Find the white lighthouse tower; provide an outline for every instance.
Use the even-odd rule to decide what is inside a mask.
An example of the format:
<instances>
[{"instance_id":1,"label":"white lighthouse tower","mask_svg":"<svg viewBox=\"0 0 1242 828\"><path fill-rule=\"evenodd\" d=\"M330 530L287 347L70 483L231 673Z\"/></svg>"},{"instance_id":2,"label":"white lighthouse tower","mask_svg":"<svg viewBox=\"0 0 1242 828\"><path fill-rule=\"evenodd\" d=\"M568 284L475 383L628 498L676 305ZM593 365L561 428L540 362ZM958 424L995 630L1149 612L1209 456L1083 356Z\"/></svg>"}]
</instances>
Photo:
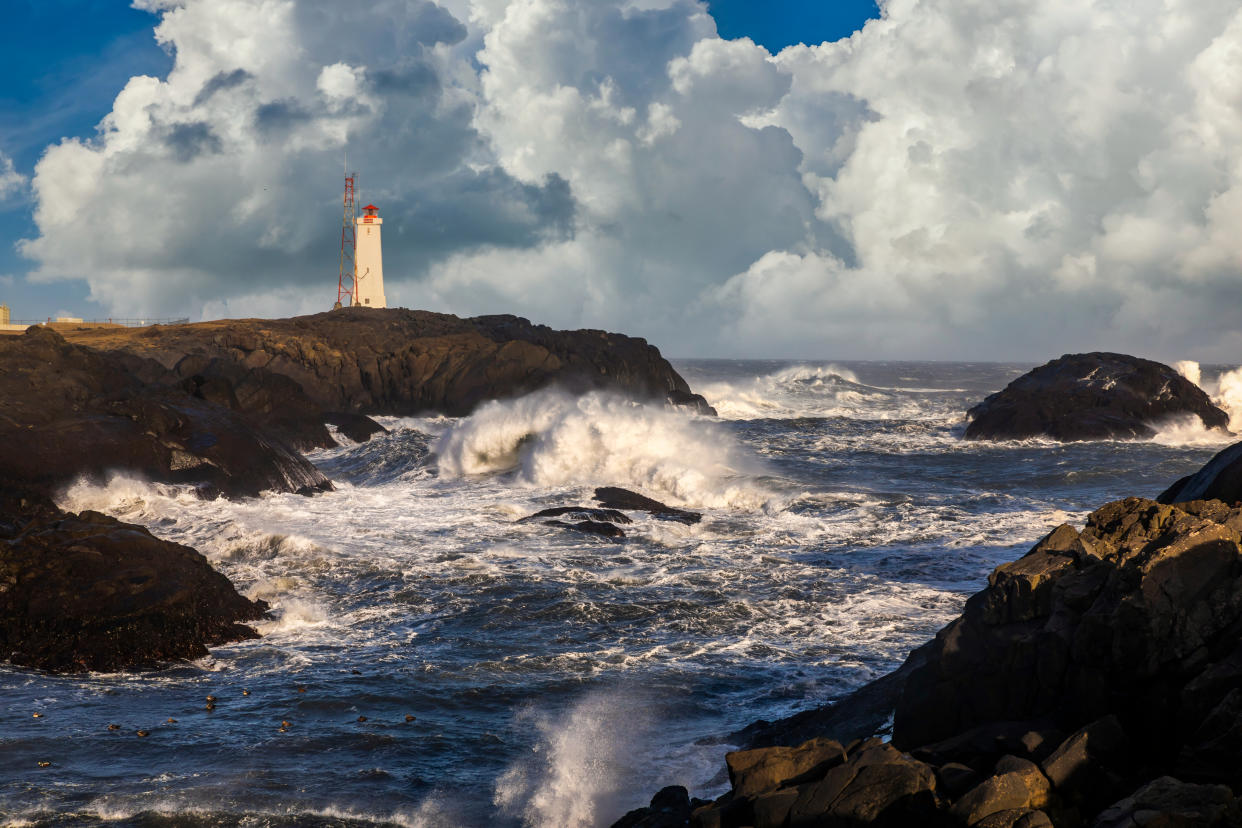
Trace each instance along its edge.
<instances>
[{"instance_id":1,"label":"white lighthouse tower","mask_svg":"<svg viewBox=\"0 0 1242 828\"><path fill-rule=\"evenodd\" d=\"M363 208L363 215L356 218L356 263L353 305L376 308L386 308L386 301L383 280L381 238L382 219L378 215L378 208L372 204Z\"/></svg>"}]
</instances>

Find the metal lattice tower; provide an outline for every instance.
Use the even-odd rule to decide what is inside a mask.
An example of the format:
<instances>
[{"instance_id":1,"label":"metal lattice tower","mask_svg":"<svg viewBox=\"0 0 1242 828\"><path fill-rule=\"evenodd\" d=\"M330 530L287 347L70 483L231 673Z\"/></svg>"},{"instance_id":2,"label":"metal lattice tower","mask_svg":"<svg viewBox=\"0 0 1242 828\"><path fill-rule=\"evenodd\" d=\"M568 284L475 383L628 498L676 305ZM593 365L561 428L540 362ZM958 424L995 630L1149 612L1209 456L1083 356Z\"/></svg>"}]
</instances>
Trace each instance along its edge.
<instances>
[{"instance_id":1,"label":"metal lattice tower","mask_svg":"<svg viewBox=\"0 0 1242 828\"><path fill-rule=\"evenodd\" d=\"M356 263L356 220L355 183L356 173L346 175L345 179L343 203L343 219L341 236L340 265L338 283L338 298L333 308L353 305L357 282Z\"/></svg>"}]
</instances>

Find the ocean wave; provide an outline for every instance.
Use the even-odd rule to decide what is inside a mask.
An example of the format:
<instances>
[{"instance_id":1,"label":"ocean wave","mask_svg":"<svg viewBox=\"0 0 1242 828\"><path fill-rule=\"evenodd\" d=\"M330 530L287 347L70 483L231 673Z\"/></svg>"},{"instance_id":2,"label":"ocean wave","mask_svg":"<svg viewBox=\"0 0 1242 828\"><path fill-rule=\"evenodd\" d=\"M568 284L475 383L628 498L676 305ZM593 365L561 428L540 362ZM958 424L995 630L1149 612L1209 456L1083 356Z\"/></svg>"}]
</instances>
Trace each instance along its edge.
<instances>
[{"instance_id":1,"label":"ocean wave","mask_svg":"<svg viewBox=\"0 0 1242 828\"><path fill-rule=\"evenodd\" d=\"M677 411L641 405L612 394L594 393L575 398L557 391L542 391L514 400L489 403L443 432L432 449L442 477L465 478L511 472L515 480L531 486L616 485L635 488L684 506L755 509L770 506L779 495L756 480L766 471L763 462L745 450L723 426Z\"/></svg>"},{"instance_id":2,"label":"ocean wave","mask_svg":"<svg viewBox=\"0 0 1242 828\"><path fill-rule=\"evenodd\" d=\"M862 383L852 371L835 365L797 365L746 381L720 381L701 384L697 389L717 410L720 417L727 420L790 419L809 417L833 417L878 419L927 417L929 413L927 401L919 396L931 393L942 393L944 389L908 388L885 388ZM936 411L932 416L940 416L943 412Z\"/></svg>"}]
</instances>

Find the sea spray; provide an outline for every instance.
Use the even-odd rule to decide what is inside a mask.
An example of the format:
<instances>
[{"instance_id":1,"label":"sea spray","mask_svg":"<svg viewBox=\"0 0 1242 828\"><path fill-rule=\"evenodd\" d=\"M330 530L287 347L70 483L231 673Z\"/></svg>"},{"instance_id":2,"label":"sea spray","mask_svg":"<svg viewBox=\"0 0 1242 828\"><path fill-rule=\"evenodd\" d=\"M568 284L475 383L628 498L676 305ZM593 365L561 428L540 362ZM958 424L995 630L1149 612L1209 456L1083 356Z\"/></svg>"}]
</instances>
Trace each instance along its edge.
<instances>
[{"instance_id":1,"label":"sea spray","mask_svg":"<svg viewBox=\"0 0 1242 828\"><path fill-rule=\"evenodd\" d=\"M724 420L789 419L805 417L830 417L880 419L927 417L928 411L923 401L911 396L911 390L873 386L860 382L854 372L836 365L795 365L743 381L707 381L695 385ZM913 393L939 393L944 389L915 389Z\"/></svg>"},{"instance_id":2,"label":"sea spray","mask_svg":"<svg viewBox=\"0 0 1242 828\"><path fill-rule=\"evenodd\" d=\"M1197 385L1209 395L1215 404L1229 415L1229 430L1237 434L1242 433L1242 367L1227 371L1212 379L1204 377L1199 363L1191 360L1184 360L1174 363L1173 367L1186 378Z\"/></svg>"},{"instance_id":3,"label":"sea spray","mask_svg":"<svg viewBox=\"0 0 1242 828\"><path fill-rule=\"evenodd\" d=\"M557 391L542 391L514 400L488 403L441 435L434 447L439 473L445 477L463 477L512 472L518 480L530 486L593 485L609 484L637 488L654 497L675 500L678 504L705 507L759 508L769 504L777 495L754 479L766 470L758 457L743 450L734 437L718 424L674 410L643 405L612 394L592 393L577 398Z\"/></svg>"},{"instance_id":4,"label":"sea spray","mask_svg":"<svg viewBox=\"0 0 1242 828\"><path fill-rule=\"evenodd\" d=\"M516 716L515 727L532 729L538 736L529 755L512 764L497 781L494 800L505 814L518 817L530 828L589 828L608 824L627 809L629 788L640 788L633 783L649 784L649 775L641 774L635 764L646 761L654 740L653 700L640 693L615 690L588 693L555 718L528 708Z\"/></svg>"}]
</instances>

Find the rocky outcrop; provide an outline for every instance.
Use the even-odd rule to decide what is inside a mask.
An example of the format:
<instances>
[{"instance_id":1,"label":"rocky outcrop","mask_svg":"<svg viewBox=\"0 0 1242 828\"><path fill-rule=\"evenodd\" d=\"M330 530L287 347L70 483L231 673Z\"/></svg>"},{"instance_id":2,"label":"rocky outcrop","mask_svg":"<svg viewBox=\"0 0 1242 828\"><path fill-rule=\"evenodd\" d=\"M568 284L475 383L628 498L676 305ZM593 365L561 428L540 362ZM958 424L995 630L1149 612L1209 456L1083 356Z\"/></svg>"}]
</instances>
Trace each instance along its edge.
<instances>
[{"instance_id":1,"label":"rocky outcrop","mask_svg":"<svg viewBox=\"0 0 1242 828\"><path fill-rule=\"evenodd\" d=\"M701 521L702 514L669 506L646 496L618 487L600 487L595 489L594 497L606 509L645 511L658 517L688 524L695 524Z\"/></svg>"},{"instance_id":2,"label":"rocky outcrop","mask_svg":"<svg viewBox=\"0 0 1242 828\"><path fill-rule=\"evenodd\" d=\"M1062 356L1019 377L1001 391L991 395L968 411L969 424L963 436L973 440L1010 440L1042 436L1064 441L1111 439L1148 439L1156 434L1153 426L1177 417L1197 416L1206 427L1227 430L1229 418L1202 390L1167 365L1121 354L1089 353Z\"/></svg>"},{"instance_id":3,"label":"rocky outcrop","mask_svg":"<svg viewBox=\"0 0 1242 828\"><path fill-rule=\"evenodd\" d=\"M0 658L19 666L58 672L107 671L156 666L167 661L203 657L209 646L258 637L245 623L262 618L266 605L246 599L194 549L155 538L144 529L95 512L65 513L37 494L0 490Z\"/></svg>"},{"instance_id":4,"label":"rocky outcrop","mask_svg":"<svg viewBox=\"0 0 1242 828\"><path fill-rule=\"evenodd\" d=\"M712 804L693 811L691 826L901 825L1010 826L1242 825L1242 637L1242 510L1214 500L1168 505L1134 497L1108 504L1090 515L1083 530L1059 526L1019 560L1000 566L990 575L987 587L969 599L961 616L913 655L903 670L876 684L877 705L894 698L891 743L862 740L841 748L829 709L803 721L816 730L813 741L798 741L795 721L784 726L785 744L743 751L726 756L732 790ZM866 710L867 687L852 699L854 710ZM840 726L857 723L843 715Z\"/></svg>"},{"instance_id":5,"label":"rocky outcrop","mask_svg":"<svg viewBox=\"0 0 1242 828\"><path fill-rule=\"evenodd\" d=\"M152 481L197 485L205 494L255 495L264 490L311 492L331 488L327 479L288 444L247 414L211 398L230 391L221 384L205 395L179 386L144 382L132 362L70 343L51 330L34 327L21 336L0 338L0 467L8 484L49 493L79 478L101 479L111 471L131 472Z\"/></svg>"},{"instance_id":6,"label":"rocky outcrop","mask_svg":"<svg viewBox=\"0 0 1242 828\"><path fill-rule=\"evenodd\" d=\"M1242 443L1237 443L1216 454L1204 467L1194 474L1180 479L1157 497L1158 501L1165 504L1184 501L1214 499L1235 505L1242 501Z\"/></svg>"},{"instance_id":7,"label":"rocky outcrop","mask_svg":"<svg viewBox=\"0 0 1242 828\"><path fill-rule=\"evenodd\" d=\"M87 329L70 334L72 341L153 361L183 378L220 372L239 385L232 372L256 372L283 377L295 383L310 402L323 411L408 416L432 411L456 416L469 414L482 401L519 396L554 384L573 393L608 388L642 400L656 399L714 414L654 347L639 339L595 330L557 331L515 316L487 316L464 319L445 314L399 309L345 308L310 316L273 320L227 320L145 329Z\"/></svg>"}]
</instances>

